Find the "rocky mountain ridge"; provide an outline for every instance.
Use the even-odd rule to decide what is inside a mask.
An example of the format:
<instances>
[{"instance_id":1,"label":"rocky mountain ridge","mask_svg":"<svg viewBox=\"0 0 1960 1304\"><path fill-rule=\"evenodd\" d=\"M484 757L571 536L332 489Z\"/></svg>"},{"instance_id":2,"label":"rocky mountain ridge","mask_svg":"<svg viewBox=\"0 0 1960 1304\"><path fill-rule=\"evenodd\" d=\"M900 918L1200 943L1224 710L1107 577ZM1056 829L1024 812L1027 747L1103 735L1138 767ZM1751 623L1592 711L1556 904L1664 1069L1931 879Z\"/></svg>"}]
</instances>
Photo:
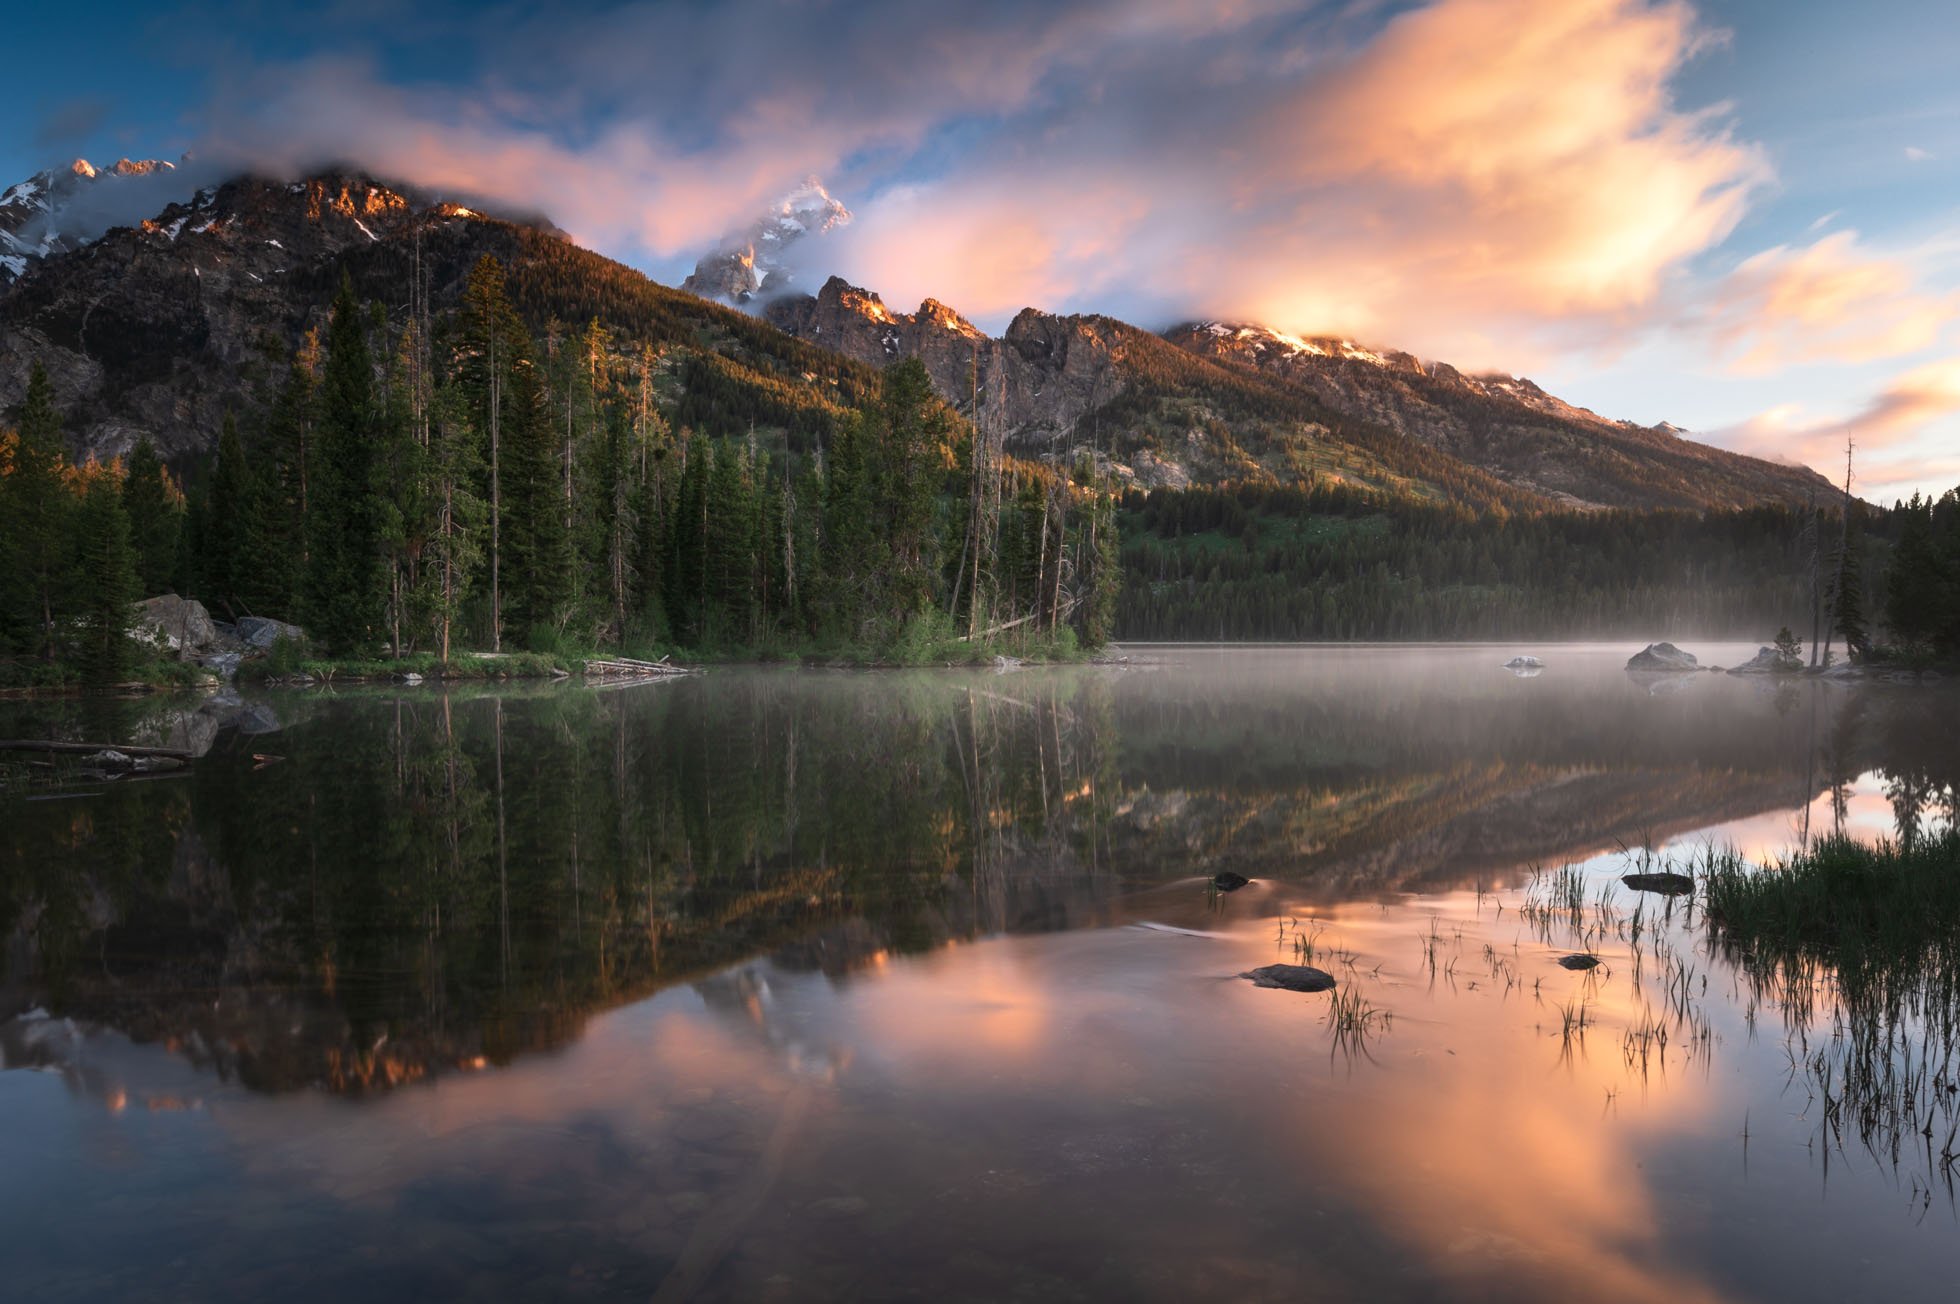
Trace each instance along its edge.
<instances>
[{"instance_id":1,"label":"rocky mountain ridge","mask_svg":"<svg viewBox=\"0 0 1960 1304\"><path fill-rule=\"evenodd\" d=\"M63 218L77 201L99 184L175 170L176 165L168 161L119 159L114 165L98 169L86 159L77 158L64 168L44 170L0 192L0 290L19 279L29 267L54 254L68 252L86 243L89 233Z\"/></svg>"},{"instance_id":2,"label":"rocky mountain ridge","mask_svg":"<svg viewBox=\"0 0 1960 1304\"><path fill-rule=\"evenodd\" d=\"M1345 339L1299 337L1260 326L1202 322L1172 328L1160 338L1108 318L1021 311L997 342L945 305L928 299L915 314L892 313L873 292L833 278L814 296L780 296L763 309L768 320L797 336L875 366L914 355L924 361L943 397L1004 424L1008 448L1046 457L1085 444L1112 452L1116 474L1143 488L1238 478L1293 478L1318 468L1365 483L1404 472L1391 446L1399 438L1476 469L1540 505L1646 508L1734 507L1767 501L1800 504L1829 489L1823 478L1805 468L1747 457L1684 439L1679 428L1612 420L1566 402L1521 377L1471 374L1399 351L1370 349ZM1140 388L1157 390L1168 373L1179 373L1189 402L1157 401L1138 411L1139 368L1157 378ZM1321 445L1368 443L1385 467L1320 456ZM1199 368L1169 364L1145 340L1173 346ZM1249 411L1262 412L1262 438L1241 438ZM1209 450L1222 416L1236 448Z\"/></svg>"},{"instance_id":3,"label":"rocky mountain ridge","mask_svg":"<svg viewBox=\"0 0 1960 1304\"><path fill-rule=\"evenodd\" d=\"M22 271L0 283L0 412L19 402L32 363L47 365L79 456L120 454L145 435L180 461L212 448L225 412L251 409L323 313L341 274L354 274L360 292L401 310L412 259L420 259L437 307L455 302L470 266L487 252L521 267L569 261L577 270L545 272L522 306L534 323L603 317L626 338L667 342L677 348L678 420L719 434L712 396L730 380L783 397L782 421L808 439L869 384L872 371L901 358L921 358L940 393L1017 455L1067 465L1090 456L1121 483L1143 488L1240 483L1332 483L1489 509L1610 506L1695 508L1804 501L1825 483L1809 471L1739 456L1684 440L1676 429L1612 421L1559 400L1525 379L1477 375L1343 340L1307 339L1256 326L1202 321L1159 335L1105 316L1023 310L996 339L937 299L898 313L872 292L831 277L814 296L795 292L785 250L849 221L849 211L814 181L787 196L735 243L701 264L682 294L571 244L547 223L512 223L341 167L293 180L236 177L80 244L46 240L50 216L90 187L170 168L124 161L114 169L43 173L4 192L0 226ZM752 317L713 307L693 294L748 303Z\"/></svg>"}]
</instances>

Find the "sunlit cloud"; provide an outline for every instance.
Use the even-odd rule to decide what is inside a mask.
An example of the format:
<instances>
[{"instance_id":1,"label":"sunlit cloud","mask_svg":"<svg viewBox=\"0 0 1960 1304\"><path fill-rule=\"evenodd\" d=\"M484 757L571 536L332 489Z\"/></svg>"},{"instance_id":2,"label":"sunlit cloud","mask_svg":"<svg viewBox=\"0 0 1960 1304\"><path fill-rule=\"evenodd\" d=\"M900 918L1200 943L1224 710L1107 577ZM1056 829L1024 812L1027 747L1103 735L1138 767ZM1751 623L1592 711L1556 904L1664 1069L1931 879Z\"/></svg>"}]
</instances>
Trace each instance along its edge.
<instances>
[{"instance_id":1,"label":"sunlit cloud","mask_svg":"<svg viewBox=\"0 0 1960 1304\"><path fill-rule=\"evenodd\" d=\"M1857 490L1871 497L1884 498L1948 476L1960 476L1960 457L1940 456L1941 450L1925 446L1960 421L1960 358L1949 358L1915 368L1894 379L1850 416L1834 419L1813 417L1797 404L1779 405L1734 426L1705 433L1709 442L1756 456L1811 465L1834 477L1841 473L1847 442L1853 444Z\"/></svg>"},{"instance_id":2,"label":"sunlit cloud","mask_svg":"<svg viewBox=\"0 0 1960 1304\"><path fill-rule=\"evenodd\" d=\"M1802 247L1778 246L1748 257L1721 283L1706 314L1714 342L1738 372L1760 373L1810 361L1857 362L1903 355L1931 346L1960 314L1960 295L1925 290L1917 269L1906 259L1877 254L1862 246L1855 231L1841 229Z\"/></svg>"},{"instance_id":3,"label":"sunlit cloud","mask_svg":"<svg viewBox=\"0 0 1960 1304\"><path fill-rule=\"evenodd\" d=\"M1370 6L1013 3L958 13L894 2L841 8L738 1L697 11L645 5L517 28L486 55L492 71L473 88L401 85L362 61L331 56L228 73L208 115L208 149L279 166L342 158L448 190L547 214L584 242L647 265L681 264L809 173L823 176L860 217L834 251L835 269L905 305L934 295L998 328L1019 306L1110 311L1156 324L1194 314L1258 318L1289 329L1356 334L1473 365L1514 362L1561 348L1615 345L1654 317L1672 274L1728 236L1770 171L1759 150L1734 138L1721 111L1676 106L1671 82L1714 38L1687 4L1643 0L1442 0L1386 19Z\"/></svg>"}]
</instances>

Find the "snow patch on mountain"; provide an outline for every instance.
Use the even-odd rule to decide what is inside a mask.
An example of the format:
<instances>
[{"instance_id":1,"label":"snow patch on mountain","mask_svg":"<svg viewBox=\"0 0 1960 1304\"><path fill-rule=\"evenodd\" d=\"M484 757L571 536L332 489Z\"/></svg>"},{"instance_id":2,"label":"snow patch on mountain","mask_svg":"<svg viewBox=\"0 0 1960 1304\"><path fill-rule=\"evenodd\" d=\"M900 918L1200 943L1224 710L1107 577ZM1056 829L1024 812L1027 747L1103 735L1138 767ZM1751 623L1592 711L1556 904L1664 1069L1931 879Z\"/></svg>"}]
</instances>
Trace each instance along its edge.
<instances>
[{"instance_id":1,"label":"snow patch on mountain","mask_svg":"<svg viewBox=\"0 0 1960 1304\"><path fill-rule=\"evenodd\" d=\"M807 259L809 241L850 223L853 217L848 208L829 193L820 180L812 176L787 193L742 232L726 238L714 251L702 258L680 288L691 293L737 305L775 297L794 288L797 274Z\"/></svg>"}]
</instances>

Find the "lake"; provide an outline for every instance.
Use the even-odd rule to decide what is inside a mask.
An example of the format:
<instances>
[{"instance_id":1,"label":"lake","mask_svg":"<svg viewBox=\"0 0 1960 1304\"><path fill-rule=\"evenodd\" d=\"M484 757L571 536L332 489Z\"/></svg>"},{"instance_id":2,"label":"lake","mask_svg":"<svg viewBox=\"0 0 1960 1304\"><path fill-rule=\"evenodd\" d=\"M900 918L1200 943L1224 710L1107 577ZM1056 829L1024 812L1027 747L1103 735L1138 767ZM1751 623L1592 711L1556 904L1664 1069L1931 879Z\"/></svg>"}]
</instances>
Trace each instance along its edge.
<instances>
[{"instance_id":1,"label":"lake","mask_svg":"<svg viewBox=\"0 0 1960 1304\"><path fill-rule=\"evenodd\" d=\"M1621 886L1628 868L1722 844L1767 856L1829 831L1898 838L1953 818L1960 694L1943 688L1627 674L1628 647L1129 648L1129 665L903 673L731 668L657 685L287 690L206 704L0 703L0 735L153 741L200 752L187 772L103 782L17 764L0 807L0 931L8 944L0 1023L0 1216L7 1294L26 1300L378 1300L510 1295L720 1300L1892 1300L1943 1297L1960 1272L1950 1141L1958 1065L1930 1010L1903 1011L1878 1114L1844 1111L1831 992L1762 992L1714 945L1694 903ZM1336 975L1333 994L1261 989L1237 975L1272 962L1311 962ZM1737 665L1755 649L1690 644L1706 661ZM1503 669L1513 651L1543 655L1542 674ZM1572 973L1556 960L1590 948L1600 967Z\"/></svg>"}]
</instances>

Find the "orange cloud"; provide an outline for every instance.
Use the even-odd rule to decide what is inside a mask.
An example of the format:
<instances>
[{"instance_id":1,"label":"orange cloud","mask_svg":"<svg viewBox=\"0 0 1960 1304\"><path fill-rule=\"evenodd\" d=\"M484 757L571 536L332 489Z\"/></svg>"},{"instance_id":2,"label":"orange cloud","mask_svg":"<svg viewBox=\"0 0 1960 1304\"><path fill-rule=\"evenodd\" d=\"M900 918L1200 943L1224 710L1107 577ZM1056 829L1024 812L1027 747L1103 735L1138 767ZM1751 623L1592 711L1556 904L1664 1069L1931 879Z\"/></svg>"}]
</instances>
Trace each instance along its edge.
<instances>
[{"instance_id":1,"label":"orange cloud","mask_svg":"<svg viewBox=\"0 0 1960 1304\"><path fill-rule=\"evenodd\" d=\"M1911 454L1873 461L1866 456L1874 451L1911 444L1937 423L1960 412L1960 356L1923 365L1897 377L1853 415L1837 420L1810 420L1797 404L1779 405L1737 425L1708 433L1708 442L1756 456L1810 465L1833 479L1841 475L1847 438L1856 445L1858 484L1868 491L1881 492L1911 485L1960 469L1954 458L1931 459Z\"/></svg>"},{"instance_id":2,"label":"orange cloud","mask_svg":"<svg viewBox=\"0 0 1960 1304\"><path fill-rule=\"evenodd\" d=\"M1923 292L1914 269L1902 260L1874 255L1860 247L1856 233L1848 230L1830 234L1805 247L1777 246L1746 259L1723 282L1711 307L1711 328L1719 349L1738 356L1734 365L1741 372L1760 372L1809 361L1856 362L1913 352L1933 344L1960 310L1960 295Z\"/></svg>"},{"instance_id":3,"label":"orange cloud","mask_svg":"<svg viewBox=\"0 0 1960 1304\"><path fill-rule=\"evenodd\" d=\"M845 273L903 303L932 293L977 316L1026 304L1092 303L1121 312L1255 318L1289 330L1360 335L1467 364L1517 364L1521 355L1611 339L1654 315L1671 272L1726 237L1768 169L1756 149L1734 141L1717 116L1674 108L1668 83L1707 39L1687 5L1620 0L1441 0L1398 17L1358 48L1313 47L1204 85L1152 84L1126 98L1057 115L1037 144L1006 150L940 184L909 188L892 210L893 240L875 204L861 205ZM1017 251L1018 273L962 267L968 230L1045 230L1049 241ZM1110 238L1093 259L1077 251L1096 232Z\"/></svg>"}]
</instances>

